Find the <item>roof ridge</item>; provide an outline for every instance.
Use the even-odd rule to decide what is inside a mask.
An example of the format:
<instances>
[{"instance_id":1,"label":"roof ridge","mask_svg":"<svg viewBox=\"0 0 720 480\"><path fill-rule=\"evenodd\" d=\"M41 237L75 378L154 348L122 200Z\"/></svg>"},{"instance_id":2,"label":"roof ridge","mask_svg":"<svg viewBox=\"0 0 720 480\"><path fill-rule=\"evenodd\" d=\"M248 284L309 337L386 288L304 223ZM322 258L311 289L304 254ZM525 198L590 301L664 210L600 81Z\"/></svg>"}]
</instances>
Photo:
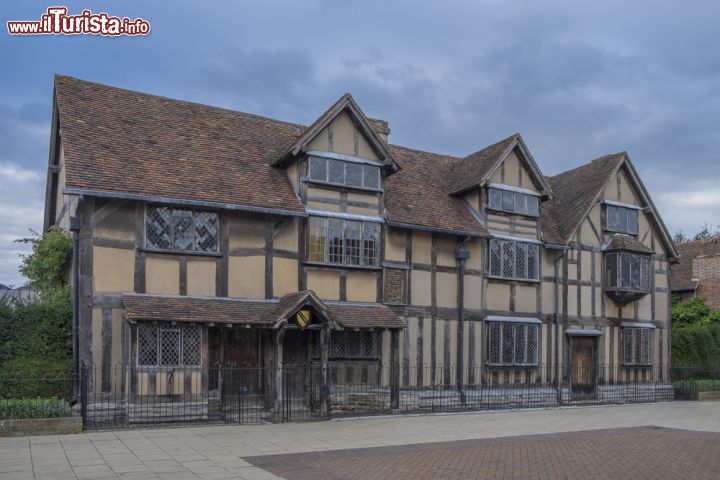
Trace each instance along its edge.
<instances>
[{"instance_id":1,"label":"roof ridge","mask_svg":"<svg viewBox=\"0 0 720 480\"><path fill-rule=\"evenodd\" d=\"M185 100L147 92L90 81L68 75L56 74L54 76L55 80L62 79L67 79L78 83L105 88L138 95L141 95L175 103L179 103L237 115L242 115L292 126L307 128L308 126L301 123L290 122L249 112L242 111L195 101Z\"/></svg>"}]
</instances>

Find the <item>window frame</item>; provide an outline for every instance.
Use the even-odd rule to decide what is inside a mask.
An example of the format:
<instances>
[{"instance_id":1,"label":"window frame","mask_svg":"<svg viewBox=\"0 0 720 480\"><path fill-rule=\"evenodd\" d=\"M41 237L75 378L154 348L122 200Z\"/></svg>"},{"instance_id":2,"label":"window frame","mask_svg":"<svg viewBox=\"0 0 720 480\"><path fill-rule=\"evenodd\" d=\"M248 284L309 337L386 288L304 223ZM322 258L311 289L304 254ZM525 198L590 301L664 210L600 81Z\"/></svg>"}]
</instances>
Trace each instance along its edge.
<instances>
[{"instance_id":1,"label":"window frame","mask_svg":"<svg viewBox=\"0 0 720 480\"><path fill-rule=\"evenodd\" d=\"M148 323L138 323L135 338L135 366L138 368L199 368L203 366L202 358L203 330L201 326L197 325L168 325ZM179 331L178 339L177 364L164 364L162 360L162 335L163 331L169 332L174 331ZM153 329L155 337L155 363L140 363L140 346L141 329ZM185 363L185 358L186 330L196 330L198 337L198 342L197 363Z\"/></svg>"},{"instance_id":2,"label":"window frame","mask_svg":"<svg viewBox=\"0 0 720 480\"><path fill-rule=\"evenodd\" d=\"M304 260L309 263L354 268L381 269L382 245L382 222L355 220L333 217L326 217L314 215L308 218L307 251ZM355 225L354 231L359 237L352 239L358 243L353 248L356 252L357 262L349 262L347 232L351 230L347 225ZM342 237L333 235L333 239L340 238L339 246L341 258L339 262L334 259L338 256L335 242L331 242L330 230L338 224L342 225L340 229ZM321 230L324 234L324 241L312 243L312 231L318 227L312 223L317 221L321 226ZM313 245L322 245L323 251L323 261L312 257L313 252ZM368 249L366 243L371 239L376 243L374 248ZM372 262L366 261L372 257Z\"/></svg>"},{"instance_id":3,"label":"window frame","mask_svg":"<svg viewBox=\"0 0 720 480\"><path fill-rule=\"evenodd\" d=\"M626 291L648 293L652 290L651 276L654 275L651 256L646 254L624 251L620 250L606 253L604 256L606 276L605 277L606 284L604 288L611 291ZM625 285L625 280L622 275L623 269L623 262L630 262L630 275L629 284ZM637 288L633 283L633 258L638 258L638 281Z\"/></svg>"},{"instance_id":4,"label":"window frame","mask_svg":"<svg viewBox=\"0 0 720 480\"><path fill-rule=\"evenodd\" d=\"M354 330L332 331L331 335L328 353L329 358L333 359L352 360L377 360L379 357L378 336L376 331L364 329L366 330ZM350 343L347 338L355 334L359 335L358 343L360 351L358 355L352 355L350 351ZM344 354L339 354L335 353L335 346L339 336L344 337ZM366 355L366 348L368 340L370 343L371 355Z\"/></svg>"},{"instance_id":5,"label":"window frame","mask_svg":"<svg viewBox=\"0 0 720 480\"><path fill-rule=\"evenodd\" d=\"M354 161L316 156L309 156L306 180L310 182L356 189L372 191L382 191L382 166L369 162ZM331 162L336 162L343 165L343 182L335 181L330 179ZM312 178L311 174L311 162L324 162L325 179ZM360 181L359 185L347 182L349 165L360 167L360 173L359 177ZM372 170L377 172L377 186L369 186L365 184L368 179L366 174L366 170Z\"/></svg>"},{"instance_id":6,"label":"window frame","mask_svg":"<svg viewBox=\"0 0 720 480\"><path fill-rule=\"evenodd\" d=\"M146 250L162 252L174 252L192 255L220 255L220 212L210 209L200 209L166 205L146 204L144 209L143 228L144 237L143 248ZM152 209L168 209L170 212L170 247L155 246L150 244L148 232L148 218ZM192 216L192 224L193 248L189 249L179 248L175 246L175 237L174 233L175 225L173 221L175 211L191 212ZM196 224L196 217L200 214L209 214L214 215L216 220L215 247L213 250L207 250L197 249L198 235Z\"/></svg>"},{"instance_id":7,"label":"window frame","mask_svg":"<svg viewBox=\"0 0 720 480\"><path fill-rule=\"evenodd\" d=\"M498 280L529 282L540 282L541 249L541 245L536 243L513 239L491 238L488 242L487 266L486 271L487 277ZM517 259L518 245L523 245L525 249L525 271L529 273L524 277L517 276ZM506 244L513 244L512 264L513 276L508 276L504 274L505 266ZM499 263L500 273L493 273L492 259L493 253L493 244L500 244L499 250L500 256ZM536 248L535 257L535 275L531 277L529 274L530 266L530 247Z\"/></svg>"},{"instance_id":8,"label":"window frame","mask_svg":"<svg viewBox=\"0 0 720 480\"><path fill-rule=\"evenodd\" d=\"M604 223L605 231L625 234L634 236L638 236L639 226L639 212L640 208L630 205L621 205L613 203L605 203L605 221ZM610 222L614 211L625 216L625 228L620 228L620 225L611 226ZM630 228L630 213L632 212L634 216L633 229Z\"/></svg>"},{"instance_id":9,"label":"window frame","mask_svg":"<svg viewBox=\"0 0 720 480\"><path fill-rule=\"evenodd\" d=\"M622 355L622 366L627 367L652 367L654 364L654 329L645 327L622 327L621 343ZM629 353L628 351L628 342L632 349ZM631 336L630 341L626 341L626 336ZM640 348L639 352L635 349ZM643 345L644 341L648 343Z\"/></svg>"},{"instance_id":10,"label":"window frame","mask_svg":"<svg viewBox=\"0 0 720 480\"><path fill-rule=\"evenodd\" d=\"M487 200L486 205L488 209L495 211L530 217L534 218L538 218L540 213L540 195L536 194L523 192L508 188L504 188L498 185L492 185L487 187ZM493 195L493 191L499 192L500 196L500 202L499 206L491 203ZM523 198L526 208L523 210L518 209L518 198ZM512 209L505 207L505 200L511 196L513 205ZM535 210L531 212L529 198L533 198Z\"/></svg>"},{"instance_id":11,"label":"window frame","mask_svg":"<svg viewBox=\"0 0 720 480\"><path fill-rule=\"evenodd\" d=\"M524 321L493 321L486 321L487 340L485 344L486 354L486 365L489 367L507 367L536 368L539 364L539 352L538 352L540 329L540 323ZM518 331L521 327L524 332L524 362L518 362L517 356L518 352L516 343L518 336ZM505 340L506 330L512 330L510 336L512 356L512 360L508 362L504 357L506 349ZM529 340L531 328L534 332L534 346L532 354L534 358L528 361L528 357L530 346ZM497 352L495 352L492 346L494 333L492 329L497 329L499 336L497 343ZM497 353L497 359L491 358Z\"/></svg>"}]
</instances>

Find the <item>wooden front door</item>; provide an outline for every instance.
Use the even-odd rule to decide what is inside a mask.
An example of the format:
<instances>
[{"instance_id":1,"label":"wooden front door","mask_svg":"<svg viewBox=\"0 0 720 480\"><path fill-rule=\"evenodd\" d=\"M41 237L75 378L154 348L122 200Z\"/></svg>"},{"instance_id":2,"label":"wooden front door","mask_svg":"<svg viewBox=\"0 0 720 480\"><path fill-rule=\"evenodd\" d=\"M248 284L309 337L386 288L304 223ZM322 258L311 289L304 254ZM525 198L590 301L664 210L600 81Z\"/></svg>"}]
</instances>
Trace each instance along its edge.
<instances>
[{"instance_id":1,"label":"wooden front door","mask_svg":"<svg viewBox=\"0 0 720 480\"><path fill-rule=\"evenodd\" d=\"M571 389L573 396L579 396L592 395L595 393L597 373L596 360L596 355L597 337L589 337L578 336L570 338L570 346L571 360L570 365Z\"/></svg>"}]
</instances>

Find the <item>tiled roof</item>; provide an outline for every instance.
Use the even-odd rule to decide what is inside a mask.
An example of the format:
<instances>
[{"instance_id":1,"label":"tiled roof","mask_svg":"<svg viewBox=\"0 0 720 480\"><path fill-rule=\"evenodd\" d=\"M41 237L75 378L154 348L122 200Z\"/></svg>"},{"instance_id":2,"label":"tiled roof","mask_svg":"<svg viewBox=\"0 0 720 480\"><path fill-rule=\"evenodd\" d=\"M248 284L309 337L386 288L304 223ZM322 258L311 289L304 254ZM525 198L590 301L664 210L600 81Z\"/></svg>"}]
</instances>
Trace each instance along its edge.
<instances>
[{"instance_id":1,"label":"tiled roof","mask_svg":"<svg viewBox=\"0 0 720 480\"><path fill-rule=\"evenodd\" d=\"M448 182L448 193L457 193L482 183L486 176L510 145L519 138L519 134L515 133L509 137L458 160L453 163L449 169Z\"/></svg>"},{"instance_id":2,"label":"tiled roof","mask_svg":"<svg viewBox=\"0 0 720 480\"><path fill-rule=\"evenodd\" d=\"M650 254L654 253L653 250L633 237L628 235L619 234L615 234L605 248L605 251L611 252L612 251L627 251Z\"/></svg>"},{"instance_id":3,"label":"tiled roof","mask_svg":"<svg viewBox=\"0 0 720 480\"><path fill-rule=\"evenodd\" d=\"M554 194L553 199L541 203L541 216L545 241L558 244L566 244L586 214L614 171L625 158L626 152L622 152L601 157L589 163L552 177L547 177Z\"/></svg>"},{"instance_id":4,"label":"tiled roof","mask_svg":"<svg viewBox=\"0 0 720 480\"><path fill-rule=\"evenodd\" d=\"M200 201L303 213L303 207L294 193L283 169L272 166L308 128L303 126L209 106L195 104L58 76L56 86L65 159L67 188L178 200ZM487 231L474 218L462 201L445 194L444 163L449 157L389 145L389 150L401 170L388 177L386 208L387 219L407 224L470 233L483 233Z\"/></svg>"},{"instance_id":5,"label":"tiled roof","mask_svg":"<svg viewBox=\"0 0 720 480\"><path fill-rule=\"evenodd\" d=\"M304 210L283 169L273 165L312 132L313 128L249 114L116 88L57 75L55 82L57 103L66 170L67 191L114 195L121 197L215 204L220 207L257 209L303 215ZM466 235L484 235L488 233L462 198L450 195L481 182L495 163L513 142L523 142L517 133L464 158L431 153L388 144L378 138L400 170L387 177L385 193L386 218L391 224ZM540 204L544 241L565 245L589 209L594 199L626 154L619 153L600 158L588 164L553 177L543 177L554 197ZM343 102L355 103L346 94L312 125L318 125Z\"/></svg>"},{"instance_id":6,"label":"tiled roof","mask_svg":"<svg viewBox=\"0 0 720 480\"><path fill-rule=\"evenodd\" d=\"M716 255L720 255L720 237L713 237L713 238L676 244L679 255L679 262L672 267L671 288L673 291L686 290L694 290L698 283L692 279L693 275L693 259L703 256Z\"/></svg>"},{"instance_id":7,"label":"tiled roof","mask_svg":"<svg viewBox=\"0 0 720 480\"><path fill-rule=\"evenodd\" d=\"M185 200L200 201L301 212L303 208L283 170L269 165L284 152L303 130L303 126L233 111L120 89L59 76L56 80L57 101L65 160L67 187L97 191Z\"/></svg>"},{"instance_id":8,"label":"tiled roof","mask_svg":"<svg viewBox=\"0 0 720 480\"><path fill-rule=\"evenodd\" d=\"M122 294L127 316L130 321L166 321L229 324L241 324L271 327L295 312L299 308L309 303L322 314L334 321L344 328L400 328L404 326L403 320L388 307L380 304L323 303L312 291L303 291L289 294L279 299L269 300L253 300L222 298L140 294Z\"/></svg>"},{"instance_id":9,"label":"tiled roof","mask_svg":"<svg viewBox=\"0 0 720 480\"><path fill-rule=\"evenodd\" d=\"M387 178L385 191L386 215L388 221L404 224L414 225L427 228L483 234L487 233L486 228L477 221L463 199L447 195L449 165L455 158L396 146L390 146L394 159L400 166L400 171Z\"/></svg>"}]
</instances>

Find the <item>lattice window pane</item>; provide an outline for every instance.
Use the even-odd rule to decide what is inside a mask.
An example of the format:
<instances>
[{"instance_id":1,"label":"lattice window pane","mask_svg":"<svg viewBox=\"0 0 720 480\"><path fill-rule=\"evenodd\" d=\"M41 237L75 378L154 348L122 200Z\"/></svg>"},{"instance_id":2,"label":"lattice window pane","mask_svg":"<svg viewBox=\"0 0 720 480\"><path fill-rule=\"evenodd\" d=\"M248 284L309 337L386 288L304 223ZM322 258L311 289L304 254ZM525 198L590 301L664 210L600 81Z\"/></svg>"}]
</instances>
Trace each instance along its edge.
<instances>
[{"instance_id":1,"label":"lattice window pane","mask_svg":"<svg viewBox=\"0 0 720 480\"><path fill-rule=\"evenodd\" d=\"M511 323L502 323L502 363L508 365L512 365L514 362L514 325Z\"/></svg>"},{"instance_id":2,"label":"lattice window pane","mask_svg":"<svg viewBox=\"0 0 720 480\"><path fill-rule=\"evenodd\" d=\"M157 327L153 325L143 324L138 324L137 333L137 364L142 366L151 365L157 365L158 359L157 345L158 345Z\"/></svg>"},{"instance_id":3,"label":"lattice window pane","mask_svg":"<svg viewBox=\"0 0 720 480\"><path fill-rule=\"evenodd\" d=\"M171 209L163 207L151 207L147 209L146 228L146 242L148 247L155 248L170 248L172 244L171 237Z\"/></svg>"},{"instance_id":4,"label":"lattice window pane","mask_svg":"<svg viewBox=\"0 0 720 480\"><path fill-rule=\"evenodd\" d=\"M192 211L186 210L173 210L172 214L173 234L173 248L183 250L192 250L194 245L194 236L193 215Z\"/></svg>"},{"instance_id":5,"label":"lattice window pane","mask_svg":"<svg viewBox=\"0 0 720 480\"><path fill-rule=\"evenodd\" d=\"M360 265L360 253L362 228L362 224L359 222L346 221L345 224L345 258L344 263L351 265Z\"/></svg>"},{"instance_id":6,"label":"lattice window pane","mask_svg":"<svg viewBox=\"0 0 720 480\"><path fill-rule=\"evenodd\" d=\"M641 257L637 255L630 255L631 271L631 284L632 288L638 290L641 286Z\"/></svg>"},{"instance_id":7,"label":"lattice window pane","mask_svg":"<svg viewBox=\"0 0 720 480\"><path fill-rule=\"evenodd\" d=\"M329 180L330 182L342 184L345 183L345 162L340 161L336 160L328 160L329 176Z\"/></svg>"},{"instance_id":8,"label":"lattice window pane","mask_svg":"<svg viewBox=\"0 0 720 480\"><path fill-rule=\"evenodd\" d=\"M617 208L617 228L619 232L628 232L628 218L627 209L621 208Z\"/></svg>"},{"instance_id":9,"label":"lattice window pane","mask_svg":"<svg viewBox=\"0 0 720 480\"><path fill-rule=\"evenodd\" d=\"M346 177L345 181L346 185L353 186L362 186L363 172L362 165L357 164L353 163L346 163Z\"/></svg>"},{"instance_id":10,"label":"lattice window pane","mask_svg":"<svg viewBox=\"0 0 720 480\"><path fill-rule=\"evenodd\" d=\"M344 258L343 253L343 221L338 219L328 219L328 248L329 252L328 259L329 263L342 263Z\"/></svg>"},{"instance_id":11,"label":"lattice window pane","mask_svg":"<svg viewBox=\"0 0 720 480\"><path fill-rule=\"evenodd\" d=\"M525 357L527 352L526 337L526 332L525 325L519 324L514 325L515 332L514 339L515 354L514 363L521 365L526 363L526 359Z\"/></svg>"},{"instance_id":12,"label":"lattice window pane","mask_svg":"<svg viewBox=\"0 0 720 480\"><path fill-rule=\"evenodd\" d=\"M539 279L539 245L528 245L528 269L527 278L532 279Z\"/></svg>"},{"instance_id":13,"label":"lattice window pane","mask_svg":"<svg viewBox=\"0 0 720 480\"><path fill-rule=\"evenodd\" d=\"M201 363L201 329L197 326L187 326L182 328L182 349L183 359L182 363L186 366L199 366Z\"/></svg>"},{"instance_id":14,"label":"lattice window pane","mask_svg":"<svg viewBox=\"0 0 720 480\"><path fill-rule=\"evenodd\" d=\"M371 358L377 356L377 335L371 331L363 332L363 352L362 356L367 358Z\"/></svg>"},{"instance_id":15,"label":"lattice window pane","mask_svg":"<svg viewBox=\"0 0 720 480\"><path fill-rule=\"evenodd\" d=\"M650 290L650 257L641 257L641 283L640 285L641 289Z\"/></svg>"},{"instance_id":16,"label":"lattice window pane","mask_svg":"<svg viewBox=\"0 0 720 480\"><path fill-rule=\"evenodd\" d=\"M210 212L195 212L195 248L197 251L208 252L216 252L218 249L218 217L216 213Z\"/></svg>"},{"instance_id":17,"label":"lattice window pane","mask_svg":"<svg viewBox=\"0 0 720 480\"><path fill-rule=\"evenodd\" d=\"M490 240L490 244L489 265L490 274L494 276L502 276L502 261L501 242L494 240Z\"/></svg>"},{"instance_id":18,"label":"lattice window pane","mask_svg":"<svg viewBox=\"0 0 720 480\"><path fill-rule=\"evenodd\" d=\"M538 325L531 325L526 325L527 331L527 363L530 364L536 365L538 361Z\"/></svg>"},{"instance_id":19,"label":"lattice window pane","mask_svg":"<svg viewBox=\"0 0 720 480\"><path fill-rule=\"evenodd\" d=\"M617 207L610 205L606 206L606 220L608 229L613 231L617 231L618 227L618 220L619 212Z\"/></svg>"},{"instance_id":20,"label":"lattice window pane","mask_svg":"<svg viewBox=\"0 0 720 480\"><path fill-rule=\"evenodd\" d=\"M497 322L491 322L488 327L488 361L492 364L501 364L501 348L502 324Z\"/></svg>"},{"instance_id":21,"label":"lattice window pane","mask_svg":"<svg viewBox=\"0 0 720 480\"><path fill-rule=\"evenodd\" d=\"M309 220L309 261L324 262L326 261L327 231L327 220L323 218L311 217Z\"/></svg>"},{"instance_id":22,"label":"lattice window pane","mask_svg":"<svg viewBox=\"0 0 720 480\"><path fill-rule=\"evenodd\" d=\"M502 209L503 197L502 190L494 188L489 188L489 206L494 209L498 209L498 210Z\"/></svg>"},{"instance_id":23,"label":"lattice window pane","mask_svg":"<svg viewBox=\"0 0 720 480\"><path fill-rule=\"evenodd\" d=\"M514 192L510 191L504 191L502 192L503 198L503 203L502 208L503 210L512 211L514 210Z\"/></svg>"},{"instance_id":24,"label":"lattice window pane","mask_svg":"<svg viewBox=\"0 0 720 480\"><path fill-rule=\"evenodd\" d=\"M331 356L340 357L346 356L347 352L347 347L346 332L332 332L331 341L331 346L330 351Z\"/></svg>"},{"instance_id":25,"label":"lattice window pane","mask_svg":"<svg viewBox=\"0 0 720 480\"><path fill-rule=\"evenodd\" d=\"M527 244L520 243L516 243L515 260L516 269L515 274L515 278L527 278Z\"/></svg>"},{"instance_id":26,"label":"lattice window pane","mask_svg":"<svg viewBox=\"0 0 720 480\"><path fill-rule=\"evenodd\" d=\"M180 328L172 328L162 327L160 330L160 365L167 366L174 366L180 364Z\"/></svg>"},{"instance_id":27,"label":"lattice window pane","mask_svg":"<svg viewBox=\"0 0 720 480\"><path fill-rule=\"evenodd\" d=\"M533 196L528 196L527 200L528 210L528 214L536 216L539 215L539 201L537 197Z\"/></svg>"},{"instance_id":28,"label":"lattice window pane","mask_svg":"<svg viewBox=\"0 0 720 480\"><path fill-rule=\"evenodd\" d=\"M380 224L368 222L363 224L363 265L376 266L379 264L379 248L380 244L379 240L380 232Z\"/></svg>"},{"instance_id":29,"label":"lattice window pane","mask_svg":"<svg viewBox=\"0 0 720 480\"><path fill-rule=\"evenodd\" d=\"M630 254L618 254L619 266L618 287L629 288L631 287L631 263L629 258Z\"/></svg>"},{"instance_id":30,"label":"lattice window pane","mask_svg":"<svg viewBox=\"0 0 720 480\"><path fill-rule=\"evenodd\" d=\"M362 341L361 332L357 331L350 332L346 332L347 352L347 357L356 358L361 357L362 351Z\"/></svg>"},{"instance_id":31,"label":"lattice window pane","mask_svg":"<svg viewBox=\"0 0 720 480\"><path fill-rule=\"evenodd\" d=\"M503 271L502 276L506 278L515 278L515 273L514 269L515 265L515 243L511 241L502 241L503 259Z\"/></svg>"},{"instance_id":32,"label":"lattice window pane","mask_svg":"<svg viewBox=\"0 0 720 480\"><path fill-rule=\"evenodd\" d=\"M638 211L633 209L627 209L627 233L634 234L638 234Z\"/></svg>"},{"instance_id":33,"label":"lattice window pane","mask_svg":"<svg viewBox=\"0 0 720 480\"><path fill-rule=\"evenodd\" d=\"M634 340L634 336L636 329L623 329L622 335L623 343L623 364L633 365L635 356L634 349L635 344Z\"/></svg>"},{"instance_id":34,"label":"lattice window pane","mask_svg":"<svg viewBox=\"0 0 720 480\"><path fill-rule=\"evenodd\" d=\"M327 181L327 162L325 159L317 158L310 158L309 163L309 177L311 180L322 181Z\"/></svg>"},{"instance_id":35,"label":"lattice window pane","mask_svg":"<svg viewBox=\"0 0 720 480\"><path fill-rule=\"evenodd\" d=\"M527 214L528 210L528 195L523 194L519 193L515 193L515 212L523 214Z\"/></svg>"},{"instance_id":36,"label":"lattice window pane","mask_svg":"<svg viewBox=\"0 0 720 480\"><path fill-rule=\"evenodd\" d=\"M380 168L373 166L366 165L363 166L364 186L368 188L380 188Z\"/></svg>"}]
</instances>

